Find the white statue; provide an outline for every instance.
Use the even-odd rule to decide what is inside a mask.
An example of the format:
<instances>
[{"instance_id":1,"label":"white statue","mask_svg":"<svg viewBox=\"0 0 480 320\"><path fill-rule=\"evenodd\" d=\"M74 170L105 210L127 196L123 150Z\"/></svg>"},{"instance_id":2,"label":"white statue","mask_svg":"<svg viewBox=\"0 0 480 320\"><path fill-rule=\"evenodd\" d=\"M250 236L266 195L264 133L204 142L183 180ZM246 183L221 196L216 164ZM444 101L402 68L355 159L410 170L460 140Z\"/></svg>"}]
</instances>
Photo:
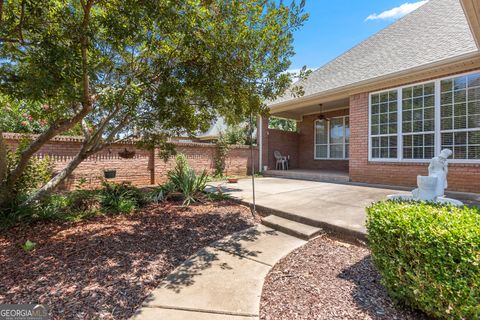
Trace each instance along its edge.
<instances>
[{"instance_id":1,"label":"white statue","mask_svg":"<svg viewBox=\"0 0 480 320\"><path fill-rule=\"evenodd\" d=\"M451 199L444 197L445 190L448 186L447 180L448 168L447 158L452 155L452 151L448 149L443 149L440 153L438 157L434 157L430 162L428 169L428 176L417 176L417 182L418 188L413 190L411 195L390 195L386 198L393 200L406 200L425 201L454 204L462 207L463 203L457 200Z\"/></svg>"}]
</instances>

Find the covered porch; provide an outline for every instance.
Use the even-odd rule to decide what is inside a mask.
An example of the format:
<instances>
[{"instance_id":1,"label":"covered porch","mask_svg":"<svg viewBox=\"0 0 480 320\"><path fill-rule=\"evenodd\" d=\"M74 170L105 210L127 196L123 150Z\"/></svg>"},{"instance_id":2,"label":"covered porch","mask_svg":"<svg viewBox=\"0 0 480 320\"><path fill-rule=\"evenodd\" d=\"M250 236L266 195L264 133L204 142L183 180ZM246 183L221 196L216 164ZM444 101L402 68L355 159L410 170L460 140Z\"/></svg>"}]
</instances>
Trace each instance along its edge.
<instances>
[{"instance_id":1,"label":"covered porch","mask_svg":"<svg viewBox=\"0 0 480 320\"><path fill-rule=\"evenodd\" d=\"M322 100L304 105L290 104L272 108L270 114L272 116L296 121L296 131L286 131L268 127L269 119L263 117L259 127L259 138L261 170L265 176L315 181L326 182L345 183L350 181L349 168L350 140L350 102L348 96L328 101ZM277 163L275 152L279 153L284 157L288 158L288 170L276 170L281 168Z\"/></svg>"}]
</instances>

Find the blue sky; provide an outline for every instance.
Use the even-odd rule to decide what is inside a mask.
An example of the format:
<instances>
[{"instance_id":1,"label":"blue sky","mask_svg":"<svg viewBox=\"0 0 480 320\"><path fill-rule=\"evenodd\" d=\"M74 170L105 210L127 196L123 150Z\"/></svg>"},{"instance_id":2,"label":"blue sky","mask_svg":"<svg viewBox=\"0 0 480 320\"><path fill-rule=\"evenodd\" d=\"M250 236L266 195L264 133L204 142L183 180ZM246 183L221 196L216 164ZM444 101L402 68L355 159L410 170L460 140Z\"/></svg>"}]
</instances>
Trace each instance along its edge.
<instances>
[{"instance_id":1,"label":"blue sky","mask_svg":"<svg viewBox=\"0 0 480 320\"><path fill-rule=\"evenodd\" d=\"M295 33L294 47L297 54L292 58L291 70L297 69L305 65L310 68L317 68L334 58L393 22L397 19L421 5L427 1L409 0L395 0L306 0L306 11L310 13L310 18L302 28Z\"/></svg>"}]
</instances>

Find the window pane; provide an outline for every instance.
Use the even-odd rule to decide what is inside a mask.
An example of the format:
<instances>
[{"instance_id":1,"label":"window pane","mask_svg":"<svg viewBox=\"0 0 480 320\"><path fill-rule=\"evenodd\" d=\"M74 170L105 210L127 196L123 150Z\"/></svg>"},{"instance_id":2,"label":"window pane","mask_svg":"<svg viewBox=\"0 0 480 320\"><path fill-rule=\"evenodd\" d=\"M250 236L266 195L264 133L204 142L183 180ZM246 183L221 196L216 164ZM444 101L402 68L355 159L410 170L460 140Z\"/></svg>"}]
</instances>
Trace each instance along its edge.
<instances>
[{"instance_id":1,"label":"window pane","mask_svg":"<svg viewBox=\"0 0 480 320\"><path fill-rule=\"evenodd\" d=\"M402 115L403 144L402 148L403 152L404 159L424 159L431 156L433 148L434 134L424 134L424 132L429 132L434 131L434 123L435 113L434 108L435 102L434 89L435 85L433 81L429 83L405 88L403 92L407 92L412 91L412 98L403 99L402 106L407 105L407 109L403 108ZM451 95L445 94L442 98L443 103L448 105ZM410 133L416 133L413 135Z\"/></svg>"},{"instance_id":2,"label":"window pane","mask_svg":"<svg viewBox=\"0 0 480 320\"><path fill-rule=\"evenodd\" d=\"M480 86L480 73L475 73L477 74L472 74L467 77L468 79L468 86L469 88L474 87Z\"/></svg>"},{"instance_id":3,"label":"window pane","mask_svg":"<svg viewBox=\"0 0 480 320\"><path fill-rule=\"evenodd\" d=\"M448 80L442 80L441 83L441 91L444 92L451 91L453 86L453 81L450 79L446 79Z\"/></svg>"},{"instance_id":4,"label":"window pane","mask_svg":"<svg viewBox=\"0 0 480 320\"><path fill-rule=\"evenodd\" d=\"M325 120L319 120L315 122L316 139L316 143L319 144L327 144L328 142L328 136L326 122Z\"/></svg>"},{"instance_id":5,"label":"window pane","mask_svg":"<svg viewBox=\"0 0 480 320\"><path fill-rule=\"evenodd\" d=\"M469 146L467 150L468 159L480 160L480 146Z\"/></svg>"},{"instance_id":6,"label":"window pane","mask_svg":"<svg viewBox=\"0 0 480 320\"><path fill-rule=\"evenodd\" d=\"M330 145L330 158L343 158L343 144L336 144L334 145Z\"/></svg>"},{"instance_id":7,"label":"window pane","mask_svg":"<svg viewBox=\"0 0 480 320\"><path fill-rule=\"evenodd\" d=\"M347 117L349 116L345 117L345 143L349 143L350 133L349 121L349 117Z\"/></svg>"},{"instance_id":8,"label":"window pane","mask_svg":"<svg viewBox=\"0 0 480 320\"><path fill-rule=\"evenodd\" d=\"M344 127L343 126L343 117L339 118L334 118L330 120L330 143L332 144L341 143L343 144Z\"/></svg>"},{"instance_id":9,"label":"window pane","mask_svg":"<svg viewBox=\"0 0 480 320\"><path fill-rule=\"evenodd\" d=\"M327 158L328 145L316 145L316 158Z\"/></svg>"}]
</instances>

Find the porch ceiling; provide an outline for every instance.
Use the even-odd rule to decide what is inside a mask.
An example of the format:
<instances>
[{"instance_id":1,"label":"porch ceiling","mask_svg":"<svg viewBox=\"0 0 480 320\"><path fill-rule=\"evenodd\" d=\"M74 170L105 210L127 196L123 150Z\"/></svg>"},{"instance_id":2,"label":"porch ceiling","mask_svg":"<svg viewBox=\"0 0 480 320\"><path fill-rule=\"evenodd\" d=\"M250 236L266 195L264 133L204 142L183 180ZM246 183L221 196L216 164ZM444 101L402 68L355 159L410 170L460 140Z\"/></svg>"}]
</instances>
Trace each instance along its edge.
<instances>
[{"instance_id":1,"label":"porch ceiling","mask_svg":"<svg viewBox=\"0 0 480 320\"><path fill-rule=\"evenodd\" d=\"M320 102L317 104L302 106L294 105L285 107L280 110L271 110L270 113L273 116L297 120L301 120L303 115L311 114L315 113L324 112L340 109L349 108L349 97L332 101ZM321 102L322 106L319 106Z\"/></svg>"}]
</instances>

